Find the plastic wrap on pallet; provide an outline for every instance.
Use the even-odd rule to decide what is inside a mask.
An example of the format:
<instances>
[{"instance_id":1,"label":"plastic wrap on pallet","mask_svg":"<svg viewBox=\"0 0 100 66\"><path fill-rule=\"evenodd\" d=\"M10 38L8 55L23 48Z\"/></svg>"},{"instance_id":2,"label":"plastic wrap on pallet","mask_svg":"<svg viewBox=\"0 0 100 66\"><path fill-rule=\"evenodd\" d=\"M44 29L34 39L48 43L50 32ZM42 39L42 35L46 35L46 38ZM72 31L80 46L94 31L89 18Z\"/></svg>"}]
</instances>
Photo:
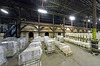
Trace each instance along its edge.
<instances>
[{"instance_id":1,"label":"plastic wrap on pallet","mask_svg":"<svg viewBox=\"0 0 100 66\"><path fill-rule=\"evenodd\" d=\"M18 39L19 43L20 50L24 49L25 47L28 43L28 38L26 37L22 37L24 38L20 38Z\"/></svg>"},{"instance_id":2,"label":"plastic wrap on pallet","mask_svg":"<svg viewBox=\"0 0 100 66\"><path fill-rule=\"evenodd\" d=\"M36 61L33 60L25 62L23 65L20 66L42 66L42 65L41 61L34 60Z\"/></svg>"},{"instance_id":3,"label":"plastic wrap on pallet","mask_svg":"<svg viewBox=\"0 0 100 66\"><path fill-rule=\"evenodd\" d=\"M0 66L6 66L7 63L6 54L7 49L5 47L1 46L0 47Z\"/></svg>"},{"instance_id":4,"label":"plastic wrap on pallet","mask_svg":"<svg viewBox=\"0 0 100 66\"><path fill-rule=\"evenodd\" d=\"M63 36L58 35L57 38L58 41L63 42L64 42L64 40Z\"/></svg>"},{"instance_id":5,"label":"plastic wrap on pallet","mask_svg":"<svg viewBox=\"0 0 100 66\"><path fill-rule=\"evenodd\" d=\"M64 53L68 53L72 51L71 50L69 46L67 45L63 45L61 46L60 47L60 51L61 49Z\"/></svg>"},{"instance_id":6,"label":"plastic wrap on pallet","mask_svg":"<svg viewBox=\"0 0 100 66\"><path fill-rule=\"evenodd\" d=\"M30 42L41 42L40 39L36 39L38 40L34 39Z\"/></svg>"},{"instance_id":7,"label":"plastic wrap on pallet","mask_svg":"<svg viewBox=\"0 0 100 66\"><path fill-rule=\"evenodd\" d=\"M64 37L65 41L72 43L76 45L78 45L89 48L91 47L91 43L88 43L80 41L75 40L73 39L65 38Z\"/></svg>"},{"instance_id":8,"label":"plastic wrap on pallet","mask_svg":"<svg viewBox=\"0 0 100 66\"><path fill-rule=\"evenodd\" d=\"M8 37L3 40L10 41L16 41L18 39L15 37Z\"/></svg>"},{"instance_id":9,"label":"plastic wrap on pallet","mask_svg":"<svg viewBox=\"0 0 100 66\"><path fill-rule=\"evenodd\" d=\"M45 43L47 50L47 52L51 51L55 51L55 47L54 40L47 40L46 45Z\"/></svg>"},{"instance_id":10,"label":"plastic wrap on pallet","mask_svg":"<svg viewBox=\"0 0 100 66\"><path fill-rule=\"evenodd\" d=\"M66 45L66 44L55 41L55 45L62 51L66 54L70 53L71 52L72 52L69 45Z\"/></svg>"},{"instance_id":11,"label":"plastic wrap on pallet","mask_svg":"<svg viewBox=\"0 0 100 66\"><path fill-rule=\"evenodd\" d=\"M7 57L12 56L18 52L19 50L19 49L18 45L16 41L4 41L2 42L1 42L0 46L2 46L6 47L7 50L6 55L7 53Z\"/></svg>"},{"instance_id":12,"label":"plastic wrap on pallet","mask_svg":"<svg viewBox=\"0 0 100 66\"><path fill-rule=\"evenodd\" d=\"M40 59L42 54L42 50L40 46L32 48L28 48L21 53L20 55L19 53L19 65L20 65L26 62L31 60L35 60Z\"/></svg>"},{"instance_id":13,"label":"plastic wrap on pallet","mask_svg":"<svg viewBox=\"0 0 100 66\"><path fill-rule=\"evenodd\" d=\"M29 44L29 48L35 47L42 46L41 42L33 42Z\"/></svg>"}]
</instances>

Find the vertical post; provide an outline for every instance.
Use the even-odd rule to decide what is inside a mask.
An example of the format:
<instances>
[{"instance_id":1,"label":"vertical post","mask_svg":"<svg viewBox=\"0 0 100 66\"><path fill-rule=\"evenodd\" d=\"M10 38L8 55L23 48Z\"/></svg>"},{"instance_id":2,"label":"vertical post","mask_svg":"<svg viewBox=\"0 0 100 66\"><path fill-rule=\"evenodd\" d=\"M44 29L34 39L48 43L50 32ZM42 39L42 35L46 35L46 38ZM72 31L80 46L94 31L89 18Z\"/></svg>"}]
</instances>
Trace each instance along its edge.
<instances>
[{"instance_id":1,"label":"vertical post","mask_svg":"<svg viewBox=\"0 0 100 66\"><path fill-rule=\"evenodd\" d=\"M65 37L65 17L63 20L63 37Z\"/></svg>"},{"instance_id":2,"label":"vertical post","mask_svg":"<svg viewBox=\"0 0 100 66\"><path fill-rule=\"evenodd\" d=\"M83 29L84 27L84 21L83 23Z\"/></svg>"},{"instance_id":3,"label":"vertical post","mask_svg":"<svg viewBox=\"0 0 100 66\"><path fill-rule=\"evenodd\" d=\"M53 16L53 39L55 37L55 33L54 22L54 14Z\"/></svg>"},{"instance_id":4,"label":"vertical post","mask_svg":"<svg viewBox=\"0 0 100 66\"><path fill-rule=\"evenodd\" d=\"M73 21L71 19L71 26L73 26Z\"/></svg>"},{"instance_id":5,"label":"vertical post","mask_svg":"<svg viewBox=\"0 0 100 66\"><path fill-rule=\"evenodd\" d=\"M17 38L19 38L21 33L20 30L21 18L20 14L21 16L21 8L19 6L19 14L18 21L16 23L16 28L17 26L16 30L17 34Z\"/></svg>"},{"instance_id":6,"label":"vertical post","mask_svg":"<svg viewBox=\"0 0 100 66\"><path fill-rule=\"evenodd\" d=\"M92 31L93 35L93 39L96 40L96 22L97 17L96 13L97 15L96 10L96 0L93 0L93 33Z\"/></svg>"},{"instance_id":7,"label":"vertical post","mask_svg":"<svg viewBox=\"0 0 100 66\"><path fill-rule=\"evenodd\" d=\"M86 28L88 28L88 22L86 22Z\"/></svg>"},{"instance_id":8,"label":"vertical post","mask_svg":"<svg viewBox=\"0 0 100 66\"><path fill-rule=\"evenodd\" d=\"M38 14L38 36L40 36L40 14Z\"/></svg>"}]
</instances>

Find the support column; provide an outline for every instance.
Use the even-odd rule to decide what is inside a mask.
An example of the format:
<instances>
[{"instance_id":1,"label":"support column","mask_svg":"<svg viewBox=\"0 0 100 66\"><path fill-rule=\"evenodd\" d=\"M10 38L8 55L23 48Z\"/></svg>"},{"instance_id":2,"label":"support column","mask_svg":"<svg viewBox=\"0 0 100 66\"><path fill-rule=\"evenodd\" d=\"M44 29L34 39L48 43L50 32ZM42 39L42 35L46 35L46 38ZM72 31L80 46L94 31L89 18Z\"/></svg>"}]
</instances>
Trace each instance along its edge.
<instances>
[{"instance_id":1,"label":"support column","mask_svg":"<svg viewBox=\"0 0 100 66\"><path fill-rule=\"evenodd\" d=\"M92 31L93 35L93 39L96 40L96 24L97 20L96 22L97 17L96 8L96 0L93 0L93 33Z\"/></svg>"},{"instance_id":2,"label":"support column","mask_svg":"<svg viewBox=\"0 0 100 66\"><path fill-rule=\"evenodd\" d=\"M63 20L63 37L65 37L65 17Z\"/></svg>"},{"instance_id":3,"label":"support column","mask_svg":"<svg viewBox=\"0 0 100 66\"><path fill-rule=\"evenodd\" d=\"M88 28L88 22L86 22L86 28Z\"/></svg>"},{"instance_id":4,"label":"support column","mask_svg":"<svg viewBox=\"0 0 100 66\"><path fill-rule=\"evenodd\" d=\"M53 39L55 37L55 33L54 22L54 14L53 16Z\"/></svg>"},{"instance_id":5,"label":"support column","mask_svg":"<svg viewBox=\"0 0 100 66\"><path fill-rule=\"evenodd\" d=\"M38 36L40 36L40 14L38 14Z\"/></svg>"},{"instance_id":6,"label":"support column","mask_svg":"<svg viewBox=\"0 0 100 66\"><path fill-rule=\"evenodd\" d=\"M73 26L73 21L71 19L71 26Z\"/></svg>"},{"instance_id":7,"label":"support column","mask_svg":"<svg viewBox=\"0 0 100 66\"><path fill-rule=\"evenodd\" d=\"M21 13L21 8L19 6L19 15L18 19L16 23L16 30L17 34L16 37L19 38L21 33L20 28L21 24L20 26L21 22L21 15L20 17Z\"/></svg>"}]
</instances>

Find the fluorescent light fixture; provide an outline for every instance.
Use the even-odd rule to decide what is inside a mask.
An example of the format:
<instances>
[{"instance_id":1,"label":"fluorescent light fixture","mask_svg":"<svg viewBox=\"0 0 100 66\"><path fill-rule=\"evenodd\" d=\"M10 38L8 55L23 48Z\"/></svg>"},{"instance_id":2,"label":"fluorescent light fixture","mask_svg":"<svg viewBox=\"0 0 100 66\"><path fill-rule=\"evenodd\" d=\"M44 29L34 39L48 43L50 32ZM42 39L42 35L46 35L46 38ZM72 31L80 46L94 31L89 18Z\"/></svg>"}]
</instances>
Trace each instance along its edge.
<instances>
[{"instance_id":1,"label":"fluorescent light fixture","mask_svg":"<svg viewBox=\"0 0 100 66\"><path fill-rule=\"evenodd\" d=\"M92 20L88 19L88 23L89 22Z\"/></svg>"},{"instance_id":2,"label":"fluorescent light fixture","mask_svg":"<svg viewBox=\"0 0 100 66\"><path fill-rule=\"evenodd\" d=\"M38 9L38 12L43 13L47 13L47 11L43 9Z\"/></svg>"},{"instance_id":3,"label":"fluorescent light fixture","mask_svg":"<svg viewBox=\"0 0 100 66\"><path fill-rule=\"evenodd\" d=\"M75 17L74 16L70 16L69 19L71 20L75 20Z\"/></svg>"},{"instance_id":4,"label":"fluorescent light fixture","mask_svg":"<svg viewBox=\"0 0 100 66\"><path fill-rule=\"evenodd\" d=\"M2 9L0 9L1 11L7 14L9 13L5 10L3 9Z\"/></svg>"}]
</instances>

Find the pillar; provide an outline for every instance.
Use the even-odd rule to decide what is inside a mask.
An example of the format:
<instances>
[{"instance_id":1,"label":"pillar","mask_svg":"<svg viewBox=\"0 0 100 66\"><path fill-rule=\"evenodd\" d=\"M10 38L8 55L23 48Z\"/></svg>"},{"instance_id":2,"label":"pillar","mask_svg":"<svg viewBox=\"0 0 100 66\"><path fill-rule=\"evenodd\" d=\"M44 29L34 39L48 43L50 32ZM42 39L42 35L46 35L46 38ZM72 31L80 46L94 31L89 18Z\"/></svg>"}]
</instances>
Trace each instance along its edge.
<instances>
[{"instance_id":1,"label":"pillar","mask_svg":"<svg viewBox=\"0 0 100 66\"><path fill-rule=\"evenodd\" d=\"M96 0L93 0L93 29L92 33L93 35L93 39L96 40L96 21L97 17L96 8Z\"/></svg>"}]
</instances>

